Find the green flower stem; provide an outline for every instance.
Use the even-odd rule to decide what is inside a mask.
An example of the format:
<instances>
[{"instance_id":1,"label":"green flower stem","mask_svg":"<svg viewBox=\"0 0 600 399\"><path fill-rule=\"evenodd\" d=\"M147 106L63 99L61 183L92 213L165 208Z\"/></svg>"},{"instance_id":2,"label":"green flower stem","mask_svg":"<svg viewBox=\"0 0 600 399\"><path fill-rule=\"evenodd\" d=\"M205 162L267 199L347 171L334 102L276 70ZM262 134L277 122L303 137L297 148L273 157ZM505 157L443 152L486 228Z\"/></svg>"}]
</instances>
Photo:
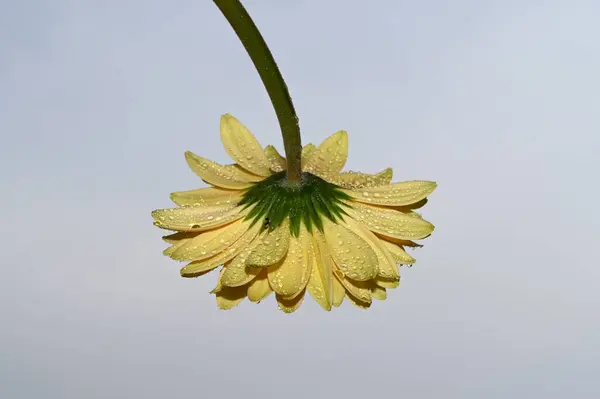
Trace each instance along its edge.
<instances>
[{"instance_id":1,"label":"green flower stem","mask_svg":"<svg viewBox=\"0 0 600 399\"><path fill-rule=\"evenodd\" d=\"M301 153L302 149L299 122L291 98L284 80L268 47L258 29L239 0L213 0L230 24L248 53L258 72L269 95L278 119L283 138L287 162L287 180L299 182L301 174Z\"/></svg>"}]
</instances>

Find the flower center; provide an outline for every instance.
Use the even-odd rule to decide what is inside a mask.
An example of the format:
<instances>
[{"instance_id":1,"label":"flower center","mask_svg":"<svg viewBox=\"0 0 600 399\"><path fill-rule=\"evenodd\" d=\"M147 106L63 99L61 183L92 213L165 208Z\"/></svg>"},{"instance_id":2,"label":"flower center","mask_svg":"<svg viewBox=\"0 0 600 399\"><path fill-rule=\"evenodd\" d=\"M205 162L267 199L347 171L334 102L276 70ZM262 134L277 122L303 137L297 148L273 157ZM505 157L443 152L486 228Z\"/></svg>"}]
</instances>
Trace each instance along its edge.
<instances>
[{"instance_id":1,"label":"flower center","mask_svg":"<svg viewBox=\"0 0 600 399\"><path fill-rule=\"evenodd\" d=\"M323 216L334 222L342 219L346 213L342 207L349 206L343 201L351 199L348 195L342 192L339 187L324 180L319 177L309 173L302 173L300 182L292 182L287 179L286 172L284 171L273 175L255 184L245 192L239 205L245 205L246 208L253 206L245 220L253 219L253 224L264 219L264 227L272 230L276 228L289 216L290 222L290 231L294 236L298 236L300 229L300 224L304 223L308 231L312 231L313 226L323 231Z\"/></svg>"}]
</instances>

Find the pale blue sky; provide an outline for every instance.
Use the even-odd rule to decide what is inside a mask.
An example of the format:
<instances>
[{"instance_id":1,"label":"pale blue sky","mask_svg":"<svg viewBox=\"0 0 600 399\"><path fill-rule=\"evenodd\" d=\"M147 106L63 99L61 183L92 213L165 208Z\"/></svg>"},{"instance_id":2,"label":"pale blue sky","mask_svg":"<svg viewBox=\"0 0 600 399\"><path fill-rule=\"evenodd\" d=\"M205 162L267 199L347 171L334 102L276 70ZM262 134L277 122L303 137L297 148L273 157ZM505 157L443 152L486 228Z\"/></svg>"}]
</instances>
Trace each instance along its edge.
<instances>
[{"instance_id":1,"label":"pale blue sky","mask_svg":"<svg viewBox=\"0 0 600 399\"><path fill-rule=\"evenodd\" d=\"M600 4L596 1L453 1L249 0L244 2L270 45L288 83L299 114L304 142L318 142L341 128L350 132L350 169L373 172L393 166L396 180L425 179L440 183L423 214L438 227L417 253L417 266L403 270L403 285L365 313L347 304L328 314L309 299L292 317L277 311L273 297L257 306L246 302L230 312L218 311L209 293L217 276L186 280L179 277L178 264L162 256L161 231L152 226L150 210L170 205L169 192L197 188L198 180L183 161L186 149L221 162L228 160L217 135L220 114L231 113L247 125L263 143L282 147L275 115L251 62L217 8L209 0L0 1L0 207L5 211L0 229L2 276L0 280L0 397L5 398L338 398L392 397L421 398L590 398L600 395L600 317L600 256L597 249L600 224L598 177L600 146Z\"/></svg>"}]
</instances>

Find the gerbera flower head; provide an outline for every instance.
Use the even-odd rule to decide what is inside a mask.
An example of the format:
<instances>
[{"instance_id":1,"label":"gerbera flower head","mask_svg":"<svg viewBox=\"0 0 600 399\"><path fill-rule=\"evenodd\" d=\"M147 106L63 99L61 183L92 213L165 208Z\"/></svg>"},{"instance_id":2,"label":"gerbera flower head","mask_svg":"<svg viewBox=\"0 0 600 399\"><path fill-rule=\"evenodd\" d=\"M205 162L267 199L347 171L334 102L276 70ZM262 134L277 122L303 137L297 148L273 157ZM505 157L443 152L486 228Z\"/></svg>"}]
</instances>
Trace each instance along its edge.
<instances>
[{"instance_id":1,"label":"gerbera flower head","mask_svg":"<svg viewBox=\"0 0 600 399\"><path fill-rule=\"evenodd\" d=\"M358 307L369 308L373 299L386 299L386 290L399 286L399 265L412 265L416 260L405 251L406 247L420 246L413 241L428 237L435 227L414 211L426 203L426 197L437 187L433 181L412 181L391 183L392 169L387 169L374 175L355 172L341 172L347 160L348 137L345 131L335 133L318 146L307 144L302 151L302 175L299 182L288 181L286 174L286 160L271 145L263 149L248 129L231 115L221 117L221 140L235 164L221 165L189 152L185 154L189 167L211 187L172 193L171 198L178 206L174 208L155 210L152 214L156 226L176 232L163 238L172 245L163 252L175 260L190 262L181 269L182 277L197 277L221 267L217 285L213 291L220 309L230 309L246 298L258 303L274 291L280 310L291 313L300 306L307 292L326 310L339 306L345 298Z\"/></svg>"}]
</instances>

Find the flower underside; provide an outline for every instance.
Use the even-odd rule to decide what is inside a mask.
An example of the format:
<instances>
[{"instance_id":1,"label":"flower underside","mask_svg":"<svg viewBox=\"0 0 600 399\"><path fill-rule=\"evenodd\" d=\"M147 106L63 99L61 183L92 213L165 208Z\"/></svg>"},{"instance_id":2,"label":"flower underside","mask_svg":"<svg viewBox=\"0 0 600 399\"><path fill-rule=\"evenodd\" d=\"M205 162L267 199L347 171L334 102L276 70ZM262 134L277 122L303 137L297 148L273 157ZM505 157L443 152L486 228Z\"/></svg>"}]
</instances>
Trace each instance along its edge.
<instances>
[{"instance_id":1,"label":"flower underside","mask_svg":"<svg viewBox=\"0 0 600 399\"><path fill-rule=\"evenodd\" d=\"M318 147L310 143L303 147L301 163L302 173L299 182L288 181L286 174L286 159L272 146L262 147L248 129L232 116L226 115L221 118L221 137L225 148L235 164L222 165L189 152L185 154L189 166L209 187L171 193L171 198L178 207L153 210L154 225L175 232L162 238L172 245L163 252L174 260L190 262L181 268L182 277L198 277L221 267L217 284L213 292L219 309L231 309L246 298L258 304L273 292L280 309L289 313L298 310L307 292L325 311L340 306L344 299L361 308L369 308L373 299L384 300L388 290L398 287L400 279L399 265L412 265L416 260L405 249L422 246L414 242L429 236L435 227L414 210L426 205L427 197L437 188L434 182L417 180L392 183L392 170L388 168L376 174L342 171L347 160L348 140L346 132L340 131L327 138Z\"/></svg>"},{"instance_id":2,"label":"flower underside","mask_svg":"<svg viewBox=\"0 0 600 399\"><path fill-rule=\"evenodd\" d=\"M313 226L323 233L323 216L334 223L343 219L343 215L347 215L343 208L350 206L345 202L352 198L336 186L310 173L304 172L299 183L288 181L285 171L275 174L255 184L243 195L242 199L238 204L251 209L245 219L252 220L252 224L264 220L264 227L272 231L277 228L288 218L290 231L293 236L298 237L300 232L300 226L302 222L308 231L312 232Z\"/></svg>"}]
</instances>

